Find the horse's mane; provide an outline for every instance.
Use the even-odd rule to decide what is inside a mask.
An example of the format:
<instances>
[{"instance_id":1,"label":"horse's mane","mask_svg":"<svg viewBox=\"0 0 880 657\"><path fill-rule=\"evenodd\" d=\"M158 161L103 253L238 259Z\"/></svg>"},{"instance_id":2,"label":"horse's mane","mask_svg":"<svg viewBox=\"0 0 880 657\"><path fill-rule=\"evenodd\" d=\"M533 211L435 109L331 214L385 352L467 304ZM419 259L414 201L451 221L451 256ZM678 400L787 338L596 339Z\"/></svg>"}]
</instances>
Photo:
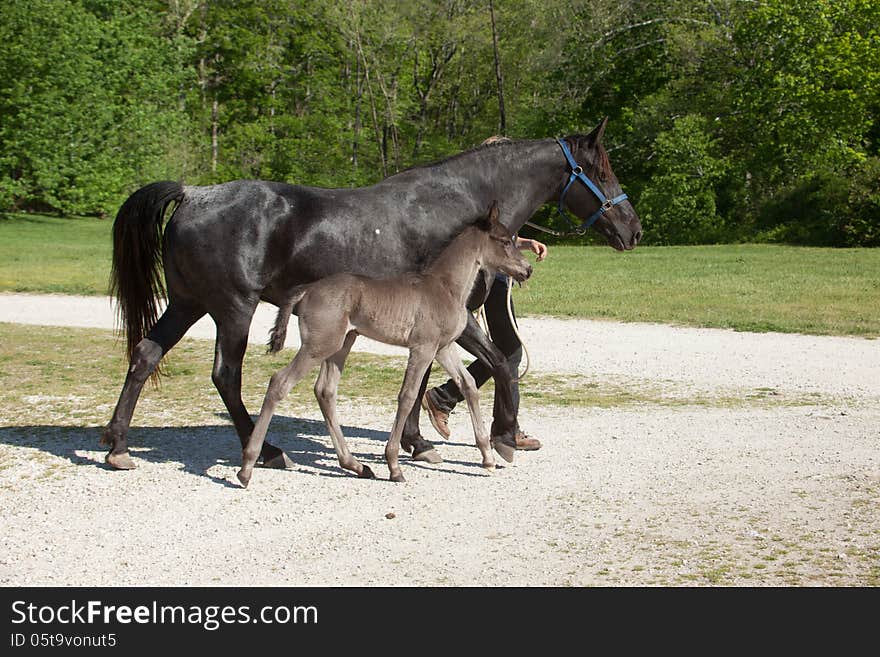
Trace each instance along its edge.
<instances>
[{"instance_id":1,"label":"horse's mane","mask_svg":"<svg viewBox=\"0 0 880 657\"><path fill-rule=\"evenodd\" d=\"M599 180L604 180L611 174L611 167L608 153L602 144L597 144L597 155L593 164L591 173L598 174Z\"/></svg>"},{"instance_id":2,"label":"horse's mane","mask_svg":"<svg viewBox=\"0 0 880 657\"><path fill-rule=\"evenodd\" d=\"M478 145L469 149L447 156L441 159L426 163L415 164L407 168L393 174L389 177L414 170L425 169L444 165L469 156L475 153L495 149L502 149L527 140L516 140L506 137L496 135L488 138ZM596 176L603 180L611 174L611 167L608 152L600 142L595 149L595 154L589 150L590 156L585 164L589 175ZM586 135L576 134L566 137L571 142L578 143L585 139Z\"/></svg>"},{"instance_id":3,"label":"horse's mane","mask_svg":"<svg viewBox=\"0 0 880 657\"><path fill-rule=\"evenodd\" d=\"M583 164L589 177L597 177L601 180L605 180L611 173L611 167L608 152L601 143L596 145L595 149L586 151L589 156ZM573 142L577 144L586 139L587 135L576 134L568 137L569 143Z\"/></svg>"},{"instance_id":4,"label":"horse's mane","mask_svg":"<svg viewBox=\"0 0 880 657\"><path fill-rule=\"evenodd\" d=\"M452 154L441 159L425 163L415 164L391 175L390 177L406 172L421 169L425 169L444 165L469 156L475 153L505 147L526 140L514 140L509 138L493 136L487 139L480 144L467 150Z\"/></svg>"}]
</instances>

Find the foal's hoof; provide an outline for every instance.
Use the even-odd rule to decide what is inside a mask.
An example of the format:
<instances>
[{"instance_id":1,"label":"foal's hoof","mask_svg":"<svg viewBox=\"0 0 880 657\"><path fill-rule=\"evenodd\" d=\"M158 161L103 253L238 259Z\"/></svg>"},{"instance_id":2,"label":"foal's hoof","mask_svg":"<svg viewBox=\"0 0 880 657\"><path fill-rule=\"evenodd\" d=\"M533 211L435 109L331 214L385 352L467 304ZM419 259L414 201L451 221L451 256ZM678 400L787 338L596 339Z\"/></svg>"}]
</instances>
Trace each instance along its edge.
<instances>
[{"instance_id":1,"label":"foal's hoof","mask_svg":"<svg viewBox=\"0 0 880 657\"><path fill-rule=\"evenodd\" d=\"M119 470L133 470L137 467L127 452L115 454L111 452L106 455L105 462L113 468Z\"/></svg>"},{"instance_id":2,"label":"foal's hoof","mask_svg":"<svg viewBox=\"0 0 880 657\"><path fill-rule=\"evenodd\" d=\"M367 479L375 479L376 477L374 473L369 466L363 464L363 468L361 472L358 476L358 478Z\"/></svg>"},{"instance_id":3,"label":"foal's hoof","mask_svg":"<svg viewBox=\"0 0 880 657\"><path fill-rule=\"evenodd\" d=\"M492 440L492 446L495 450L506 462L513 463L516 450L517 449L499 440Z\"/></svg>"},{"instance_id":4,"label":"foal's hoof","mask_svg":"<svg viewBox=\"0 0 880 657\"><path fill-rule=\"evenodd\" d=\"M412 460L435 464L442 463L443 459L436 449L432 448L431 449L421 452L412 455Z\"/></svg>"},{"instance_id":5,"label":"foal's hoof","mask_svg":"<svg viewBox=\"0 0 880 657\"><path fill-rule=\"evenodd\" d=\"M394 474L392 473L389 478L391 482L398 482L398 483L406 481L402 473Z\"/></svg>"},{"instance_id":6,"label":"foal's hoof","mask_svg":"<svg viewBox=\"0 0 880 657\"><path fill-rule=\"evenodd\" d=\"M293 468L293 463L283 451L277 455L267 460L263 460L262 467L274 469L289 469Z\"/></svg>"},{"instance_id":7,"label":"foal's hoof","mask_svg":"<svg viewBox=\"0 0 880 657\"><path fill-rule=\"evenodd\" d=\"M246 470L242 469L236 474L238 479L244 488L247 488L252 475L252 470L244 471Z\"/></svg>"}]
</instances>

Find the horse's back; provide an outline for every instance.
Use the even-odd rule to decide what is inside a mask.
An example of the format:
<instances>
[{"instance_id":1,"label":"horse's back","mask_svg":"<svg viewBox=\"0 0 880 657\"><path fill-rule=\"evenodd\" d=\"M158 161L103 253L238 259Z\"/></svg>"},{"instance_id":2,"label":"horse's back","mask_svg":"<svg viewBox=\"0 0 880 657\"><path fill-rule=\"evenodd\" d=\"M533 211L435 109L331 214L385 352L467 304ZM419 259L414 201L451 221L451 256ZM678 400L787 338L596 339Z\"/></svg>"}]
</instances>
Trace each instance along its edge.
<instances>
[{"instance_id":1,"label":"horse's back","mask_svg":"<svg viewBox=\"0 0 880 657\"><path fill-rule=\"evenodd\" d=\"M242 293L247 297L259 296L279 270L283 269L292 252L303 239L310 226L315 220L316 194L312 188L258 180L240 180L211 186L185 186L182 200L169 221L165 233L165 262L169 288L189 288L188 293L202 296L201 292L224 297L227 290Z\"/></svg>"}]
</instances>

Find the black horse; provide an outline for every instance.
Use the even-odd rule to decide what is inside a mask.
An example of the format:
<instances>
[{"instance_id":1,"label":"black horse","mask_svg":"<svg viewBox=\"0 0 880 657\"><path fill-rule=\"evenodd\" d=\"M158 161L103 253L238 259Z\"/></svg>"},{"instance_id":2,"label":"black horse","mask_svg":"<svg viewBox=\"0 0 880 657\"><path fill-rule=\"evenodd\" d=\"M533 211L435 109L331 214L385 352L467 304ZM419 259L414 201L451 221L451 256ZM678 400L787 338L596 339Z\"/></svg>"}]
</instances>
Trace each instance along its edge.
<instances>
[{"instance_id":1,"label":"black horse","mask_svg":"<svg viewBox=\"0 0 880 657\"><path fill-rule=\"evenodd\" d=\"M433 164L411 168L366 188L327 189L248 180L205 187L189 187L173 182L155 182L136 191L124 202L114 222L111 286L125 330L130 367L112 418L101 438L110 448L105 461L119 470L135 467L128 453L127 434L135 406L146 379L158 375L159 362L197 320L209 313L218 327L212 378L229 412L243 447L255 426L241 398L242 365L252 316L261 299L281 306L298 287L341 271L378 278L422 269L467 225L483 214L493 199L498 199L501 216L512 235L546 202L555 200L591 223L617 251L633 249L642 235L639 218L621 190L601 142L607 118L588 134L555 139L508 141L482 146ZM496 386L491 437L513 446L516 424L505 357L471 318L458 344L491 366ZM419 403L415 404L405 428L401 444L417 458L432 460L433 446L419 435ZM261 453L264 465L283 468L288 461L280 449L266 442ZM467 305L474 309L483 303L488 286L481 279ZM162 226L167 205L178 203L163 232ZM167 298L167 308L158 318L160 297Z\"/></svg>"}]
</instances>

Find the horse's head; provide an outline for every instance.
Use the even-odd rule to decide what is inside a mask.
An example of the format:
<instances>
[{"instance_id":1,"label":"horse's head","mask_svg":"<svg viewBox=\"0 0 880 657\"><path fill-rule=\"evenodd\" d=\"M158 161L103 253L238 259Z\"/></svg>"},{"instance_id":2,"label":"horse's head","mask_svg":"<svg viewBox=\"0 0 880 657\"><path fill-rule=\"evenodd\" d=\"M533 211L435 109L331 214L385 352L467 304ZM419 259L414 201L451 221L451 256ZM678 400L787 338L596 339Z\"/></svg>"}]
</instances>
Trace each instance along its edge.
<instances>
[{"instance_id":1,"label":"horse's head","mask_svg":"<svg viewBox=\"0 0 880 657\"><path fill-rule=\"evenodd\" d=\"M510 276L518 282L522 282L529 278L532 272L532 267L529 262L516 247L515 240L508 230L498 219L499 214L497 201L493 201L486 216L477 221L475 225L480 231L484 239L479 258L482 268L494 271L499 271Z\"/></svg>"},{"instance_id":2,"label":"horse's head","mask_svg":"<svg viewBox=\"0 0 880 657\"><path fill-rule=\"evenodd\" d=\"M573 160L569 159L565 176L560 185L560 206L564 205L568 210L584 221L584 227L591 225L607 239L609 245L620 251L634 249L643 234L640 220L632 205L623 192L610 164L607 151L601 143L608 120L606 116L588 135L572 135L559 140L562 153L567 159L566 147Z\"/></svg>"}]
</instances>

